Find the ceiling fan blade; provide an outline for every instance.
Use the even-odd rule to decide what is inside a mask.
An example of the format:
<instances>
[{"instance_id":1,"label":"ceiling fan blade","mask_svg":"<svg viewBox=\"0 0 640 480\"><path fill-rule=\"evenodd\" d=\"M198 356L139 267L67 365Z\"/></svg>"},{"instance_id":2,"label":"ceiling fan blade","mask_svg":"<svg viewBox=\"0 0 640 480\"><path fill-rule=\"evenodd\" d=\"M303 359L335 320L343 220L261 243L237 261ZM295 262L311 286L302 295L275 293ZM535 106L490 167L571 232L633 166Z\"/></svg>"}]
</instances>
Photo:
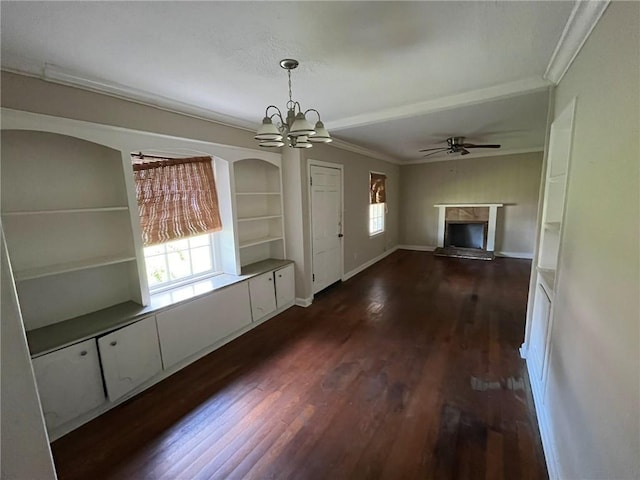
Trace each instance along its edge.
<instances>
[{"instance_id":1,"label":"ceiling fan blade","mask_svg":"<svg viewBox=\"0 0 640 480\"><path fill-rule=\"evenodd\" d=\"M438 151L436 151L429 153L425 155L423 155L423 158L439 153L450 150L447 148L440 148L442 149L438 149Z\"/></svg>"},{"instance_id":2,"label":"ceiling fan blade","mask_svg":"<svg viewBox=\"0 0 640 480\"><path fill-rule=\"evenodd\" d=\"M446 149L449 147L433 147L435 148L431 148L419 150L419 152L424 152L436 150Z\"/></svg>"},{"instance_id":3,"label":"ceiling fan blade","mask_svg":"<svg viewBox=\"0 0 640 480\"><path fill-rule=\"evenodd\" d=\"M458 151L462 154L460 155L466 155L470 153L469 151L464 148L462 148Z\"/></svg>"},{"instance_id":4,"label":"ceiling fan blade","mask_svg":"<svg viewBox=\"0 0 640 480\"><path fill-rule=\"evenodd\" d=\"M483 145L469 144L466 143L461 145L461 147L466 148L501 148L501 144L485 144Z\"/></svg>"}]
</instances>

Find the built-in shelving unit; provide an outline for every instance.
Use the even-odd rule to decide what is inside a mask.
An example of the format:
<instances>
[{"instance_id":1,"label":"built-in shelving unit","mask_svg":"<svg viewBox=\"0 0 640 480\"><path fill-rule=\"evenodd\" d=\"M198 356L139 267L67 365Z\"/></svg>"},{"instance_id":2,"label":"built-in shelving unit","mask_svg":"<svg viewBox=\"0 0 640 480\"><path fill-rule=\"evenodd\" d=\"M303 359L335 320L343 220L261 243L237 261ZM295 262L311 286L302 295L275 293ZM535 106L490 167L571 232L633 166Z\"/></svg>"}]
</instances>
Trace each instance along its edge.
<instances>
[{"instance_id":1,"label":"built-in shelving unit","mask_svg":"<svg viewBox=\"0 0 640 480\"><path fill-rule=\"evenodd\" d=\"M271 258L283 259L285 254L284 247L281 186L281 172L279 163L256 159L245 159L234 162L235 211L240 267Z\"/></svg>"},{"instance_id":2,"label":"built-in shelving unit","mask_svg":"<svg viewBox=\"0 0 640 480\"><path fill-rule=\"evenodd\" d=\"M2 132L3 155L2 164L2 211L3 223L26 330L32 330L81 316L118 304L140 299L141 295L121 153L107 147L64 135L34 131L6 130Z\"/></svg>"},{"instance_id":3,"label":"built-in shelving unit","mask_svg":"<svg viewBox=\"0 0 640 480\"><path fill-rule=\"evenodd\" d=\"M527 342L527 365L536 404L543 402L547 368L550 352L549 346L553 321L553 304L555 296L559 252L561 247L565 201L573 132L573 119L575 104L575 99L556 117L551 126L544 184L544 193L540 234L540 241L535 266L535 286Z\"/></svg>"}]
</instances>

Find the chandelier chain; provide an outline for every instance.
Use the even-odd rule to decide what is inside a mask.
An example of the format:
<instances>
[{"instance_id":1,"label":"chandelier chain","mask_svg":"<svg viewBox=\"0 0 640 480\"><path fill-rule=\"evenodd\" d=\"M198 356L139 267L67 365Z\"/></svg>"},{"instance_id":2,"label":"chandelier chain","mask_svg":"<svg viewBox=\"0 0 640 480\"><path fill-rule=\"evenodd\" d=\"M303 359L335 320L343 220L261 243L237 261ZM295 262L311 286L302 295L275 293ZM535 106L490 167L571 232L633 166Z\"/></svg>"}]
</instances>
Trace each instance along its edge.
<instances>
[{"instance_id":1,"label":"chandelier chain","mask_svg":"<svg viewBox=\"0 0 640 480\"><path fill-rule=\"evenodd\" d=\"M291 74L291 70L289 69L287 70L288 76L288 85L289 101L292 102L292 89Z\"/></svg>"}]
</instances>

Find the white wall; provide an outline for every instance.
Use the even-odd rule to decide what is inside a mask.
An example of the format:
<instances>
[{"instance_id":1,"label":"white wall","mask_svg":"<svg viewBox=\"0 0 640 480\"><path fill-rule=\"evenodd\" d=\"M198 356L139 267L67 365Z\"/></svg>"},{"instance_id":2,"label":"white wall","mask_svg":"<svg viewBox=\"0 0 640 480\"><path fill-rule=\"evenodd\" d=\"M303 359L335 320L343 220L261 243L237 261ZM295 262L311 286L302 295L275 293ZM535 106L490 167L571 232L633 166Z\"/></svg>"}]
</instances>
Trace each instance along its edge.
<instances>
[{"instance_id":1,"label":"white wall","mask_svg":"<svg viewBox=\"0 0 640 480\"><path fill-rule=\"evenodd\" d=\"M555 111L557 116L573 98L577 97L575 128L553 314L547 387L544 401L550 421L551 436L555 445L560 477L570 479L640 479L640 236L640 150L639 111L640 69L639 36L640 2L612 2L556 90Z\"/></svg>"},{"instance_id":2,"label":"white wall","mask_svg":"<svg viewBox=\"0 0 640 480\"><path fill-rule=\"evenodd\" d=\"M0 433L1 456L0 461L0 475L3 480L40 479L55 479L56 477L37 391L19 308L3 235L0 230L1 270L1 363L0 408L1 412Z\"/></svg>"},{"instance_id":3,"label":"white wall","mask_svg":"<svg viewBox=\"0 0 640 480\"><path fill-rule=\"evenodd\" d=\"M496 235L496 252L504 252L521 256L532 257L534 244L542 160L542 152L524 154L477 158L462 158L454 160L402 166L400 170L401 209L400 220L400 244L433 247L437 244L438 209L433 206L437 203L505 203L504 207L498 208Z\"/></svg>"}]
</instances>

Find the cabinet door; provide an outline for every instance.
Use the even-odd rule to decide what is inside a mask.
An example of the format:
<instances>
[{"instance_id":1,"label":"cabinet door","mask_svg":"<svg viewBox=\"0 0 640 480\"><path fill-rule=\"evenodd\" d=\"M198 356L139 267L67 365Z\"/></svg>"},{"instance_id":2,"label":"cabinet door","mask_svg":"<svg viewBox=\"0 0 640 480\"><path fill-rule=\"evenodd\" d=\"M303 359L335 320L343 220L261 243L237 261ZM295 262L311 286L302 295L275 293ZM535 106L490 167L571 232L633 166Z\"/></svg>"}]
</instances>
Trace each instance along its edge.
<instances>
[{"instance_id":1,"label":"cabinet door","mask_svg":"<svg viewBox=\"0 0 640 480\"><path fill-rule=\"evenodd\" d=\"M98 343L108 397L112 401L116 400L155 375L162 370L155 317L152 316L109 334L99 338Z\"/></svg>"},{"instance_id":2,"label":"cabinet door","mask_svg":"<svg viewBox=\"0 0 640 480\"><path fill-rule=\"evenodd\" d=\"M163 364L165 369L190 356L212 345L223 338L251 323L251 313L247 281L231 286L157 314L157 321Z\"/></svg>"},{"instance_id":3,"label":"cabinet door","mask_svg":"<svg viewBox=\"0 0 640 480\"><path fill-rule=\"evenodd\" d=\"M36 358L32 360L41 403L47 426L50 431L72 419L97 407L105 401L105 397L95 339L91 339Z\"/></svg>"},{"instance_id":4,"label":"cabinet door","mask_svg":"<svg viewBox=\"0 0 640 480\"><path fill-rule=\"evenodd\" d=\"M276 297L276 304L278 309L293 302L295 299L294 265L289 265L274 272L275 277Z\"/></svg>"},{"instance_id":5,"label":"cabinet door","mask_svg":"<svg viewBox=\"0 0 640 480\"><path fill-rule=\"evenodd\" d=\"M254 321L258 320L266 315L275 311L276 309L276 304L273 275L273 272L268 272L255 277L249 280L249 288L250 292L252 317Z\"/></svg>"},{"instance_id":6,"label":"cabinet door","mask_svg":"<svg viewBox=\"0 0 640 480\"><path fill-rule=\"evenodd\" d=\"M551 302L542 285L538 284L536 290L534 301L531 330L530 343L530 353L529 358L536 373L534 380L538 381L542 380L545 355L546 355L551 304Z\"/></svg>"}]
</instances>

